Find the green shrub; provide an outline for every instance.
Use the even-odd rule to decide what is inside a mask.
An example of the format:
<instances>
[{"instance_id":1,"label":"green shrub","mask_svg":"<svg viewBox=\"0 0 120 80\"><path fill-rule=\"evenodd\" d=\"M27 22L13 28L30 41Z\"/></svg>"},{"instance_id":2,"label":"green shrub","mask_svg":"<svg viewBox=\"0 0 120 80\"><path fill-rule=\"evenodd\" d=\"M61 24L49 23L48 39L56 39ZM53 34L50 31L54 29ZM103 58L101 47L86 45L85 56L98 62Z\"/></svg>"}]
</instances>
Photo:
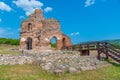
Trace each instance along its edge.
<instances>
[{"instance_id":1,"label":"green shrub","mask_svg":"<svg viewBox=\"0 0 120 80\"><path fill-rule=\"evenodd\" d=\"M53 48L56 48L56 44L51 44L52 49Z\"/></svg>"},{"instance_id":2,"label":"green shrub","mask_svg":"<svg viewBox=\"0 0 120 80\"><path fill-rule=\"evenodd\" d=\"M0 44L4 44L15 45L19 45L20 40L18 39L5 38L0 38Z\"/></svg>"}]
</instances>

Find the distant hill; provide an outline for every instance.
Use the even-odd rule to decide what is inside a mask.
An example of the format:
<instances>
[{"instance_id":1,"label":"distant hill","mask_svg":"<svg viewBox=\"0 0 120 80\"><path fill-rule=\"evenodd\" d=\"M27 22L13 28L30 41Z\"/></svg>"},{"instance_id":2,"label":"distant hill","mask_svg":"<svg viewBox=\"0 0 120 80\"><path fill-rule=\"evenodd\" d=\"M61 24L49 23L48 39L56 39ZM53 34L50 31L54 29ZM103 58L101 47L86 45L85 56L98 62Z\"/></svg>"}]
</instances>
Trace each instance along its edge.
<instances>
[{"instance_id":1,"label":"distant hill","mask_svg":"<svg viewBox=\"0 0 120 80\"><path fill-rule=\"evenodd\" d=\"M104 41L114 44L120 45L120 39L115 39L117 40L104 40Z\"/></svg>"},{"instance_id":2,"label":"distant hill","mask_svg":"<svg viewBox=\"0 0 120 80\"><path fill-rule=\"evenodd\" d=\"M117 40L105 40L105 41L110 43L118 47L119 49L120 47L120 39L115 39Z\"/></svg>"},{"instance_id":3,"label":"distant hill","mask_svg":"<svg viewBox=\"0 0 120 80\"><path fill-rule=\"evenodd\" d=\"M108 42L118 47L119 49L120 47L120 39L117 39L113 40L103 40L99 42ZM96 42L98 41L88 41L84 42L80 42L83 43L87 43Z\"/></svg>"}]
</instances>

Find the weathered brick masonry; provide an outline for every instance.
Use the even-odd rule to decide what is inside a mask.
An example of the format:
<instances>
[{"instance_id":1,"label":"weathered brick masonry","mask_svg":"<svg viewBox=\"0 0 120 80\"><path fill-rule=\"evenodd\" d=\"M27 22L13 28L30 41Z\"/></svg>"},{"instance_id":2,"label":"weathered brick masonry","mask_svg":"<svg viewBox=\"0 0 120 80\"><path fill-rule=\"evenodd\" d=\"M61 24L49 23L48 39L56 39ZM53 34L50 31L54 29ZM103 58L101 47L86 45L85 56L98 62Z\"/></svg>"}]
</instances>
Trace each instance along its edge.
<instances>
[{"instance_id":1,"label":"weathered brick masonry","mask_svg":"<svg viewBox=\"0 0 120 80\"><path fill-rule=\"evenodd\" d=\"M56 20L52 18L48 19L44 19L43 15L41 10L37 9L34 13L30 15L28 19L24 20L21 25L20 41L20 48L23 49L29 49L27 50L34 49L43 49L48 50L46 49L51 49L51 40L54 36L56 39L56 41L57 49L61 49L65 46L71 46L72 44L69 37L62 33L60 28L60 24L59 21Z\"/></svg>"}]
</instances>

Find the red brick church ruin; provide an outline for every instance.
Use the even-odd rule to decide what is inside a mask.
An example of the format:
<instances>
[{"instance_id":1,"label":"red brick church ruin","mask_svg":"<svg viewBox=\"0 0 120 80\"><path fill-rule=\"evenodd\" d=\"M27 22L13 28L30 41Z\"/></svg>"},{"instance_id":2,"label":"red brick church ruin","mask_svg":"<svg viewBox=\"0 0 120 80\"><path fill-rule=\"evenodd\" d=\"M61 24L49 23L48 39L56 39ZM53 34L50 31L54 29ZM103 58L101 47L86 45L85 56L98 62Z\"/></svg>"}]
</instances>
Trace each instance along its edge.
<instances>
[{"instance_id":1,"label":"red brick church ruin","mask_svg":"<svg viewBox=\"0 0 120 80\"><path fill-rule=\"evenodd\" d=\"M51 49L51 40L52 38L56 38L56 48L60 50L61 49L66 46L72 46L72 44L69 37L62 33L60 28L60 24L59 21L56 20L52 18L48 19L44 19L42 12L40 9L36 9L34 13L30 15L28 19L24 20L21 25L20 41L20 48L23 49L29 49L27 50L34 49L39 49L39 50L43 49L47 50L45 49Z\"/></svg>"}]
</instances>

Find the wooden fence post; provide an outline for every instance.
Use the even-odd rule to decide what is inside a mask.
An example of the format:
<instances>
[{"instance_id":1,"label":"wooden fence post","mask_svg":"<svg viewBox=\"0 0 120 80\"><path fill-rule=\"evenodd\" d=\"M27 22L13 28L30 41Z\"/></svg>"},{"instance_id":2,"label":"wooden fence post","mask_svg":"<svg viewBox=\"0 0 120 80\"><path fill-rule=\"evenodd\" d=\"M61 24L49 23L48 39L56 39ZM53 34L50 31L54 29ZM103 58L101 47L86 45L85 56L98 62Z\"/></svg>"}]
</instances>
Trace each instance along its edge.
<instances>
[{"instance_id":1,"label":"wooden fence post","mask_svg":"<svg viewBox=\"0 0 120 80\"><path fill-rule=\"evenodd\" d=\"M89 44L87 46L88 55L90 55L90 51Z\"/></svg>"},{"instance_id":2,"label":"wooden fence post","mask_svg":"<svg viewBox=\"0 0 120 80\"><path fill-rule=\"evenodd\" d=\"M108 44L109 43L105 42L105 49L106 59L108 59Z\"/></svg>"},{"instance_id":3,"label":"wooden fence post","mask_svg":"<svg viewBox=\"0 0 120 80\"><path fill-rule=\"evenodd\" d=\"M97 48L98 56L97 57L99 61L100 59L100 42L97 42Z\"/></svg>"},{"instance_id":4,"label":"wooden fence post","mask_svg":"<svg viewBox=\"0 0 120 80\"><path fill-rule=\"evenodd\" d=\"M72 51L74 51L74 44L72 47Z\"/></svg>"},{"instance_id":5,"label":"wooden fence post","mask_svg":"<svg viewBox=\"0 0 120 80\"><path fill-rule=\"evenodd\" d=\"M82 56L83 55L82 50L82 45L79 45L80 52L80 56Z\"/></svg>"}]
</instances>

